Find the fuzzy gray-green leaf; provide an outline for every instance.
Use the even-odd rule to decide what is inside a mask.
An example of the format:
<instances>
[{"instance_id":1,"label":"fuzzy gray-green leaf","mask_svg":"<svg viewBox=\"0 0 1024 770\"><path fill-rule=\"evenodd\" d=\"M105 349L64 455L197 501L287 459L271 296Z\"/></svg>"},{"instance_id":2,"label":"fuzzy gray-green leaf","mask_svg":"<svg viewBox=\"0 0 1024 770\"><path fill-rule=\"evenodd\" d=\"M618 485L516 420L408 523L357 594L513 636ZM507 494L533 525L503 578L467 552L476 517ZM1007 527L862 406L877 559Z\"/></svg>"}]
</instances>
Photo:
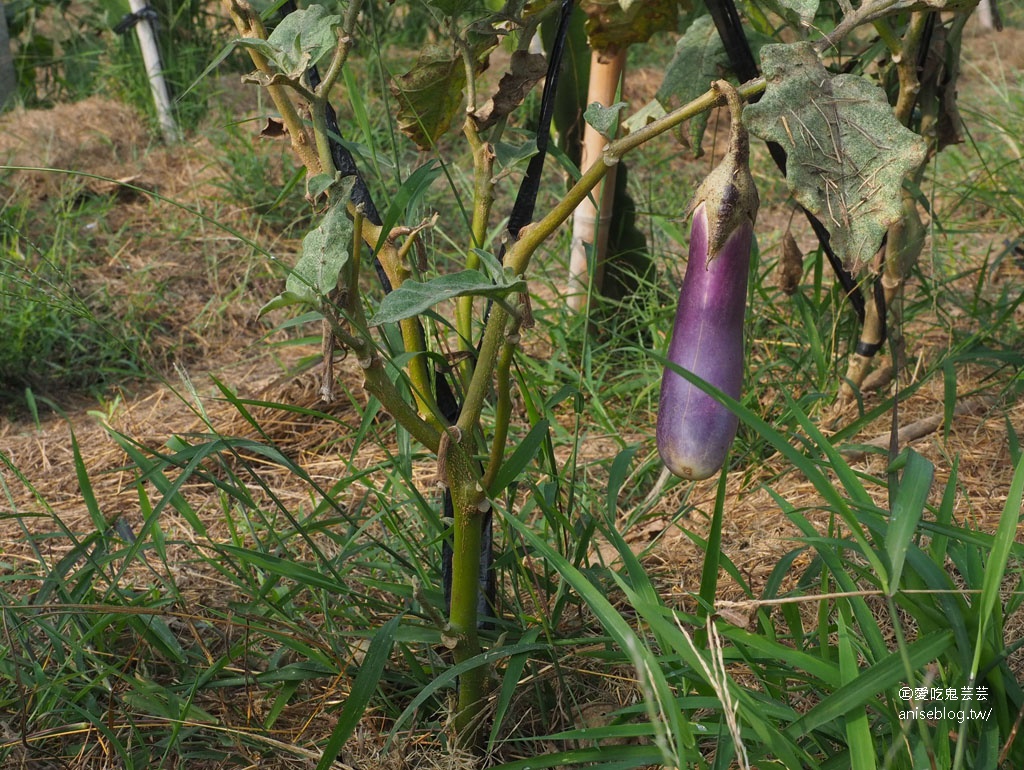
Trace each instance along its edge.
<instances>
[{"instance_id":1,"label":"fuzzy gray-green leaf","mask_svg":"<svg viewBox=\"0 0 1024 770\"><path fill-rule=\"evenodd\" d=\"M395 322L418 315L443 301L463 296L481 296L499 299L511 293L526 291L526 280L508 277L497 283L478 270L464 270L459 272L444 275L426 282L407 280L383 299L377 312L368 322L372 326Z\"/></svg>"},{"instance_id":2,"label":"fuzzy gray-green leaf","mask_svg":"<svg viewBox=\"0 0 1024 770\"><path fill-rule=\"evenodd\" d=\"M924 140L897 122L882 90L863 77L852 75L832 76L824 67L810 43L765 46L762 50L762 63L768 85L763 100L744 109L744 120L750 130L762 138L780 143L788 153L787 182L797 200L822 220L832 235L832 245L848 267L855 268L869 261L879 247L886 230L901 217L901 188L904 178L923 163L927 154Z\"/></svg>"},{"instance_id":3,"label":"fuzzy gray-green leaf","mask_svg":"<svg viewBox=\"0 0 1024 770\"><path fill-rule=\"evenodd\" d=\"M656 94L660 103L671 109L687 103L706 92L711 82L723 77L729 68L729 59L711 16L702 16L694 21L677 43L674 55L665 71L664 79ZM702 112L689 121L689 139L695 155L700 155L701 142L708 120L708 112Z\"/></svg>"},{"instance_id":4,"label":"fuzzy gray-green leaf","mask_svg":"<svg viewBox=\"0 0 1024 770\"><path fill-rule=\"evenodd\" d=\"M338 15L329 14L323 6L312 5L306 9L294 11L284 18L269 36L267 41L275 50L275 54L271 57L282 71L293 78L299 76L311 65L315 64L326 54L334 49L337 43L335 28L341 25L343 19Z\"/></svg>"},{"instance_id":5,"label":"fuzzy gray-green leaf","mask_svg":"<svg viewBox=\"0 0 1024 770\"><path fill-rule=\"evenodd\" d=\"M819 4L819 0L778 0L779 4L783 8L792 12L797 16L802 24L808 25L813 21L818 9Z\"/></svg>"},{"instance_id":6,"label":"fuzzy gray-green leaf","mask_svg":"<svg viewBox=\"0 0 1024 770\"><path fill-rule=\"evenodd\" d=\"M286 281L286 294L292 294L309 303L315 303L337 287L339 276L349 257L352 240L352 224L348 217L345 205L348 196L338 196L335 203L329 208L318 226L307 234L303 240L301 256Z\"/></svg>"},{"instance_id":7,"label":"fuzzy gray-green leaf","mask_svg":"<svg viewBox=\"0 0 1024 770\"><path fill-rule=\"evenodd\" d=\"M587 108L584 114L585 120L605 138L614 138L619 122L619 116L622 110L629 106L626 102L619 102L607 107L597 102L593 102Z\"/></svg>"}]
</instances>

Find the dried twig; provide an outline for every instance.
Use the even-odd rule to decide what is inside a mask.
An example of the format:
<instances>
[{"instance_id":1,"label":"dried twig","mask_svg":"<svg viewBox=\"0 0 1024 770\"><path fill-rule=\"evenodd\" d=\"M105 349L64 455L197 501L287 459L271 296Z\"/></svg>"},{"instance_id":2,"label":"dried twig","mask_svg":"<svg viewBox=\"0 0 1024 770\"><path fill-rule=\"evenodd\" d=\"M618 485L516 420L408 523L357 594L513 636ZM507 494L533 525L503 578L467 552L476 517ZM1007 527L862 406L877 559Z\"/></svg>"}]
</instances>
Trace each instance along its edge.
<instances>
[{"instance_id":1,"label":"dried twig","mask_svg":"<svg viewBox=\"0 0 1024 770\"><path fill-rule=\"evenodd\" d=\"M923 437L935 431L944 423L944 413L938 413L918 420L899 429L897 436L898 443L902 445ZM889 447L890 433L886 432L866 442L859 447L842 450L842 454L848 461L853 462L864 458L868 453L867 447L876 448L884 450ZM974 414L990 407L997 401L996 396L986 395L962 401L954 409L953 417L969 414Z\"/></svg>"}]
</instances>

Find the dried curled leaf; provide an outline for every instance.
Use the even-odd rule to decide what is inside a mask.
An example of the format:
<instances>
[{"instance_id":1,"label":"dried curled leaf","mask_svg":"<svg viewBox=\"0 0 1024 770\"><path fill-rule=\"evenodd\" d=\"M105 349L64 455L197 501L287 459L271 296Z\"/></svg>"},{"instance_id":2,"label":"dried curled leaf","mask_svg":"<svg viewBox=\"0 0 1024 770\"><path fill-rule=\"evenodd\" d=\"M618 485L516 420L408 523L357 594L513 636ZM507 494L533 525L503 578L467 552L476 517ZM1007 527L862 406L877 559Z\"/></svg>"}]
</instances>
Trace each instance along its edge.
<instances>
[{"instance_id":1,"label":"dried curled leaf","mask_svg":"<svg viewBox=\"0 0 1024 770\"><path fill-rule=\"evenodd\" d=\"M787 151L787 182L797 201L821 219L831 233L833 247L851 270L869 261L878 249L886 230L902 215L901 187L905 176L925 162L926 145L923 139L899 124L882 90L865 78L853 75L832 76L824 67L810 43L765 46L762 50L762 64L768 85L763 100L744 109L744 121L752 132L765 139L777 142Z\"/></svg>"},{"instance_id":2,"label":"dried curled leaf","mask_svg":"<svg viewBox=\"0 0 1024 770\"><path fill-rule=\"evenodd\" d=\"M689 7L689 3L678 0L647 0L643 2L622 3L618 0L582 0L580 7L587 15L586 30L590 44L594 49L612 56L620 50L632 44L646 42L656 31L675 30L680 6Z\"/></svg>"},{"instance_id":3,"label":"dried curled leaf","mask_svg":"<svg viewBox=\"0 0 1024 770\"><path fill-rule=\"evenodd\" d=\"M791 232L787 229L783 238L783 253L778 265L778 279L781 290L788 296L795 294L799 286L803 273L803 255Z\"/></svg>"},{"instance_id":4,"label":"dried curled leaf","mask_svg":"<svg viewBox=\"0 0 1024 770\"><path fill-rule=\"evenodd\" d=\"M461 104L466 83L466 73L462 58L459 53L449 48L430 46L421 53L416 65L408 72L393 79L391 88L399 104L397 119L400 130L412 139L421 150L427 150L447 131Z\"/></svg>"},{"instance_id":5,"label":"dried curled leaf","mask_svg":"<svg viewBox=\"0 0 1024 770\"><path fill-rule=\"evenodd\" d=\"M542 55L516 49L512 54L508 71L502 76L496 93L491 99L476 111L473 117L479 130L484 130L495 124L518 107L535 84L546 74L547 66L546 58Z\"/></svg>"},{"instance_id":6,"label":"dried curled leaf","mask_svg":"<svg viewBox=\"0 0 1024 770\"><path fill-rule=\"evenodd\" d=\"M391 89L399 104L396 117L400 130L412 139L421 150L428 150L449 128L462 103L466 80L465 60L459 51L450 46L433 45L424 49L413 68L403 75L392 78ZM467 36L476 71L481 72L486 68L489 55L497 43L497 35L490 31L475 30Z\"/></svg>"}]
</instances>

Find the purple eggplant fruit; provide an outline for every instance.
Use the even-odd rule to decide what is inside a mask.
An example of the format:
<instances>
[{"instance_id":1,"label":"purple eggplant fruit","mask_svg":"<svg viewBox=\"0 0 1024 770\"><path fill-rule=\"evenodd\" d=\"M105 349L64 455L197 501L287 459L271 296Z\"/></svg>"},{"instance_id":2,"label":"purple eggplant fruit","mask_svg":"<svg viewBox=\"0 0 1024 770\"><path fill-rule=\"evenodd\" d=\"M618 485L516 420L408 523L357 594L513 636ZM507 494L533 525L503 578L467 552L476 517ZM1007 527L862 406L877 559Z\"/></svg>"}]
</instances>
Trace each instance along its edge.
<instances>
[{"instance_id":1,"label":"purple eggplant fruit","mask_svg":"<svg viewBox=\"0 0 1024 770\"><path fill-rule=\"evenodd\" d=\"M742 101L733 86L720 80L714 87L725 95L731 112L731 134L728 154L698 188L690 208L693 217L688 259L667 359L738 400L743 379L743 331L752 240L759 200L749 168L749 140L741 121ZM729 409L668 366L663 375L657 422L657 445L662 460L671 472L687 480L707 479L722 467L737 430L739 418Z\"/></svg>"}]
</instances>

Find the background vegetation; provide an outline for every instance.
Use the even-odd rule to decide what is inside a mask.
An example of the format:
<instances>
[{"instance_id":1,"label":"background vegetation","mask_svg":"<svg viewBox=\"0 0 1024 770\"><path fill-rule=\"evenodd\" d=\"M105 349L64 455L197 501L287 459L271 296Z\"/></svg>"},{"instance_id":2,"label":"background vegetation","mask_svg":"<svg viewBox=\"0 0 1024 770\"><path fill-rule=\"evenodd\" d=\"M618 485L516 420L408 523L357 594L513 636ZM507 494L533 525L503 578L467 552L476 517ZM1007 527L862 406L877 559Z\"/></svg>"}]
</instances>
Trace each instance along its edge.
<instances>
[{"instance_id":1,"label":"background vegetation","mask_svg":"<svg viewBox=\"0 0 1024 770\"><path fill-rule=\"evenodd\" d=\"M121 9L95 4L12 4L26 107L57 106L45 122L71 123L25 150L32 112L4 118L11 167L3 172L0 381L8 411L0 425L0 763L10 767L151 768L471 765L445 733L457 676L433 614L441 608L441 533L433 462L362 389L356 361L339 364L339 399L317 401L318 327L302 319L256 321L256 310L280 290L311 216L286 146L256 137L266 106L221 70L185 93L228 34L213 3L157 7L177 54L168 61L189 140L182 147L158 147L146 127L147 96L130 43L103 32ZM689 160L670 139L648 145L630 165L630 188L658 271L590 327L560 300L568 235L553 239L531 283L536 321L517 363L511 465L525 472L498 511L499 612L483 652L496 677L485 709L486 763L511 768L557 766L1020 767L1016 726L1022 712L1020 582L1022 274L1023 173L1016 127L1024 117L1019 23L1010 10L1006 32L967 39L963 94L969 141L941 153L926 177L931 229L902 310L912 361L897 383L900 423L937 418L939 426L892 465L865 442L888 431L892 392L870 392L843 411L831 406L854 332L851 316L805 233L806 269L796 294L783 294L775 274L791 213L777 175L762 154L753 163L764 200L751 285L741 432L721 480L691 485L662 479L652 439L659 380L685 243L684 200L715 159L714 119L703 159ZM400 72L422 42L402 8L382 7L362 44L387 55L351 63L357 88L338 106L364 171L382 196L424 160L396 139L378 65ZM463 237L454 192L469 187L460 147L444 147L449 174L405 203L403 222L441 213L424 246L429 270L451 266ZM905 687L988 687L983 718L906 719ZM667 36L632 54L626 98L641 106L674 41ZM134 106L140 128L119 117L105 142L69 101L106 116L117 107L103 96ZM564 181L551 172L546 202L560 197ZM89 175L132 180L129 187L102 184ZM25 171L63 164L74 173Z\"/></svg>"}]
</instances>

